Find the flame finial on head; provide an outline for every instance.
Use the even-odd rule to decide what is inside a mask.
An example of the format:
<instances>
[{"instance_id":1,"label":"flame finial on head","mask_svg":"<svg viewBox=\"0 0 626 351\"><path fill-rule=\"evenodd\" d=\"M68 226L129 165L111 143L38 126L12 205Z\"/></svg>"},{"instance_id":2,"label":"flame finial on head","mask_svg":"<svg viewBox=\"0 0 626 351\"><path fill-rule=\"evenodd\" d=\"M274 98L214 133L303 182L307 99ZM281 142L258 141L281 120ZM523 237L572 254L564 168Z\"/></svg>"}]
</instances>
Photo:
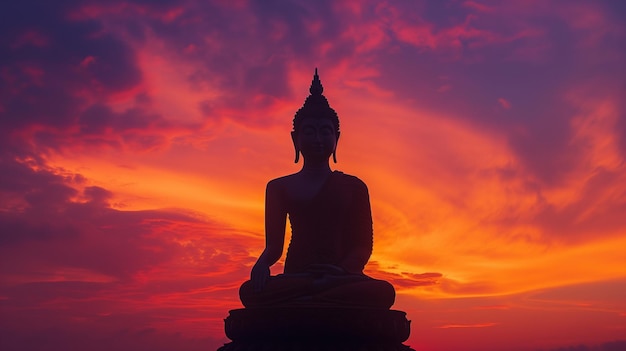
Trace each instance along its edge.
<instances>
[{"instance_id":1,"label":"flame finial on head","mask_svg":"<svg viewBox=\"0 0 626 351\"><path fill-rule=\"evenodd\" d=\"M315 71L311 85L309 90L310 94L306 99L302 107L295 114L293 122L294 131L298 129L301 120L305 118L329 118L335 126L337 132L339 132L339 122L337 114L330 106L327 99L323 94L323 87L319 78L317 67Z\"/></svg>"},{"instance_id":2,"label":"flame finial on head","mask_svg":"<svg viewBox=\"0 0 626 351\"><path fill-rule=\"evenodd\" d=\"M317 68L315 68L315 71L311 86L309 90L311 95L322 95L323 91L323 87L319 78L318 71L317 73Z\"/></svg>"}]
</instances>

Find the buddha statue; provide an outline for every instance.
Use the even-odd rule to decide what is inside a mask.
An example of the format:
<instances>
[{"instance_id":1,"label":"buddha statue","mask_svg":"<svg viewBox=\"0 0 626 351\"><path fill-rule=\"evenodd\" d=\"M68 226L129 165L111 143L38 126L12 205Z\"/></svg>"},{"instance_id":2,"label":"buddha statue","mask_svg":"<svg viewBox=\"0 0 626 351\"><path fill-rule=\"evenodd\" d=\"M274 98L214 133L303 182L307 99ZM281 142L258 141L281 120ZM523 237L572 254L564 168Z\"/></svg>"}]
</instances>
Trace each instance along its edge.
<instances>
[{"instance_id":1,"label":"buddha statue","mask_svg":"<svg viewBox=\"0 0 626 351\"><path fill-rule=\"evenodd\" d=\"M310 93L303 106L295 114L291 135L295 151L295 163L302 154L303 166L299 172L269 181L266 188L265 217L265 248L252 269L250 279L240 287L240 298L246 308L281 306L331 306L388 309L394 303L395 293L393 286L385 281L374 279L364 274L363 270L371 255L373 246L372 218L367 186L357 177L331 170L329 161L331 156L336 164L336 150L340 135L338 115L330 106L323 92L323 88L316 69L310 89ZM285 261L283 274L271 276L270 269L282 256L287 216L291 225L292 233Z\"/></svg>"}]
</instances>

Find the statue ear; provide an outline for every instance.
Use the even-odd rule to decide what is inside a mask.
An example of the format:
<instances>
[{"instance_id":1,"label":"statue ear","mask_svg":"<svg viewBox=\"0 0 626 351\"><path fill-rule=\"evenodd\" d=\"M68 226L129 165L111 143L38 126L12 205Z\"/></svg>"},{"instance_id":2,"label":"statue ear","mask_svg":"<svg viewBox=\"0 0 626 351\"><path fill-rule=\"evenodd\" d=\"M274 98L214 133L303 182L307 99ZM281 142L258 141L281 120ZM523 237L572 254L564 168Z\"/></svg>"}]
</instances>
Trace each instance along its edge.
<instances>
[{"instance_id":1,"label":"statue ear","mask_svg":"<svg viewBox=\"0 0 626 351\"><path fill-rule=\"evenodd\" d=\"M299 161L300 149L299 151L297 139L297 135L296 131L292 131L291 134L291 136L295 151L295 159L294 163L298 163Z\"/></svg>"},{"instance_id":2,"label":"statue ear","mask_svg":"<svg viewBox=\"0 0 626 351\"><path fill-rule=\"evenodd\" d=\"M340 136L340 132L337 132L336 139L335 149L333 151L333 155L332 153L333 158L333 162L336 163L337 163L336 152L338 141Z\"/></svg>"}]
</instances>

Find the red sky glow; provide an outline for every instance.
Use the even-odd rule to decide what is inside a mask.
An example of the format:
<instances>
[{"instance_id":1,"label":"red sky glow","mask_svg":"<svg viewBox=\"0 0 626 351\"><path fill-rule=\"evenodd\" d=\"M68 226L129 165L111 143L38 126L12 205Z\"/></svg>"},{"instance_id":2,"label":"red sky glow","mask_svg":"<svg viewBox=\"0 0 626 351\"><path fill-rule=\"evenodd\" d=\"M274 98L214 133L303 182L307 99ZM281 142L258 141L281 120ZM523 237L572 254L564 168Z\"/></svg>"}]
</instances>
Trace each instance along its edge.
<instances>
[{"instance_id":1,"label":"red sky glow","mask_svg":"<svg viewBox=\"0 0 626 351\"><path fill-rule=\"evenodd\" d=\"M237 292L263 248L263 196L267 180L297 171L290 136L293 115L307 96L314 68L318 67L325 94L342 121L336 169L358 176L369 185L374 221L374 252L365 272L393 284L398 294L394 309L406 311L413 327L407 344L419 351L488 350L626 350L626 64L626 1L526 1L321 1L71 0L49 1L27 0L0 4L0 349L8 351L69 350L214 350L226 342L222 324L230 309L242 308ZM281 273L281 262L272 271Z\"/></svg>"}]
</instances>

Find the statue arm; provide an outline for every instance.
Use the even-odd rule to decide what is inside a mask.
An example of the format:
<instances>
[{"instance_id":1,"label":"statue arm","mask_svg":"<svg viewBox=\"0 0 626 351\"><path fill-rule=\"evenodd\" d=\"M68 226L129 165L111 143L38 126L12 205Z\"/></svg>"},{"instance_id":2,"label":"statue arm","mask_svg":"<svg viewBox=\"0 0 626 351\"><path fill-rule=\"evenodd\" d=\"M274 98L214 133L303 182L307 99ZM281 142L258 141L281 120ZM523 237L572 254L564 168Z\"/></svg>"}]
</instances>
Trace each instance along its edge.
<instances>
[{"instance_id":1,"label":"statue arm","mask_svg":"<svg viewBox=\"0 0 626 351\"><path fill-rule=\"evenodd\" d=\"M254 289L258 291L262 289L270 275L270 267L278 261L282 255L284 240L287 213L285 204L279 192L279 185L277 181L273 180L268 183L266 188L265 209L265 233L266 243L265 248L253 268L251 274L251 279Z\"/></svg>"},{"instance_id":2,"label":"statue arm","mask_svg":"<svg viewBox=\"0 0 626 351\"><path fill-rule=\"evenodd\" d=\"M354 202L352 207L353 211L349 222L351 230L347 238L346 247L350 248L342 260L340 266L349 273L356 274L361 274L372 253L373 245L373 224L368 191L367 186L362 181L358 180L353 199Z\"/></svg>"},{"instance_id":3,"label":"statue arm","mask_svg":"<svg viewBox=\"0 0 626 351\"><path fill-rule=\"evenodd\" d=\"M264 252L265 256L264 258L270 266L277 262L280 258L283 250L287 213L285 204L278 190L278 185L276 181L272 181L268 183L266 190L265 213L265 225L266 247Z\"/></svg>"}]
</instances>

